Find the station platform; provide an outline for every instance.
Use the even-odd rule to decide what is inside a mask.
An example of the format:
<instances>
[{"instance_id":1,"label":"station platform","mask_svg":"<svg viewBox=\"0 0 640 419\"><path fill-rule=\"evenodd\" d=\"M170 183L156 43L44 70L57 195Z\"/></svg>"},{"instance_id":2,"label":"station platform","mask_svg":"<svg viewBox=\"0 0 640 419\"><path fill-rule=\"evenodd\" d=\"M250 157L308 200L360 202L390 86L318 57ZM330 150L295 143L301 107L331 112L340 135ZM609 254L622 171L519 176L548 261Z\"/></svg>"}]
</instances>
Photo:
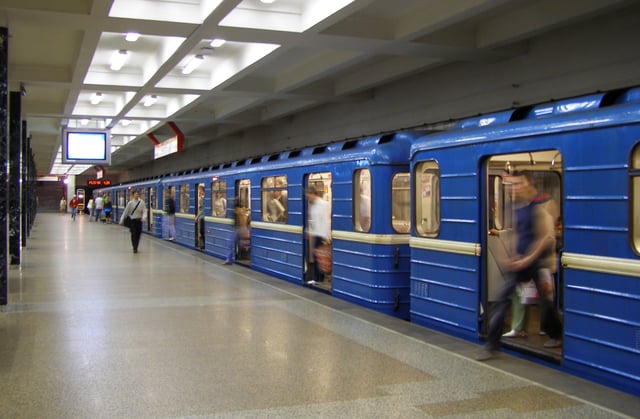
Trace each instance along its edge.
<instances>
[{"instance_id":1,"label":"station platform","mask_svg":"<svg viewBox=\"0 0 640 419\"><path fill-rule=\"evenodd\" d=\"M127 228L90 222L85 214L73 222L68 214L39 213L22 254L20 267L9 268L9 304L0 309L0 417L11 418L429 418L433 417L500 418L526 417L597 418L638 417L640 406L639 398L503 352L497 359L482 363L474 360L482 346L365 309L311 289L267 276L238 265L224 266L223 261L144 234L137 254L133 254Z\"/></svg>"}]
</instances>

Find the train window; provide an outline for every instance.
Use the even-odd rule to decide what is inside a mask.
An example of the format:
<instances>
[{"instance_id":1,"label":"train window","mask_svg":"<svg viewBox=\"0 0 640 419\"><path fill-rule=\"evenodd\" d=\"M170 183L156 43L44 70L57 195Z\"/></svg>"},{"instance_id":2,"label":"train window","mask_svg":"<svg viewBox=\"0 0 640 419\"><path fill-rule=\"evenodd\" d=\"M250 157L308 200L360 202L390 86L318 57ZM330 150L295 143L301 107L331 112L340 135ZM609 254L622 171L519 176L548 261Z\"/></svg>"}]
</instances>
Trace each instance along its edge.
<instances>
[{"instance_id":1,"label":"train window","mask_svg":"<svg viewBox=\"0 0 640 419\"><path fill-rule=\"evenodd\" d=\"M221 181L216 179L211 182L211 195L213 198L212 211L212 215L218 217L226 217L227 209L227 198L226 181Z\"/></svg>"},{"instance_id":2,"label":"train window","mask_svg":"<svg viewBox=\"0 0 640 419\"><path fill-rule=\"evenodd\" d=\"M155 187L151 187L150 189L149 187L149 205L150 209L153 209L157 208L157 196L156 189ZM151 216L150 219L152 218Z\"/></svg>"},{"instance_id":3,"label":"train window","mask_svg":"<svg viewBox=\"0 0 640 419\"><path fill-rule=\"evenodd\" d=\"M632 174L631 172L632 180L632 210L631 210L633 222L632 229L632 241L634 248L637 253L640 253L640 145L635 147L632 156Z\"/></svg>"},{"instance_id":4,"label":"train window","mask_svg":"<svg viewBox=\"0 0 640 419\"><path fill-rule=\"evenodd\" d=\"M489 229L503 230L505 227L504 213L505 203L505 199L503 179L501 175L489 175L489 201L490 205L489 210Z\"/></svg>"},{"instance_id":5,"label":"train window","mask_svg":"<svg viewBox=\"0 0 640 419\"><path fill-rule=\"evenodd\" d=\"M395 232L402 233L409 233L410 229L410 178L409 173L397 173L392 180L392 193L391 197L392 211L392 225Z\"/></svg>"},{"instance_id":6,"label":"train window","mask_svg":"<svg viewBox=\"0 0 640 419\"><path fill-rule=\"evenodd\" d=\"M285 223L288 217L288 203L287 180L286 176L270 176L262 179L261 188L261 205L263 221Z\"/></svg>"},{"instance_id":7,"label":"train window","mask_svg":"<svg viewBox=\"0 0 640 419\"><path fill-rule=\"evenodd\" d=\"M353 208L353 214L354 230L362 232L369 232L371 225L371 218L372 214L371 201L371 175L369 169L361 169L354 172L354 179L352 184L358 186L353 188L353 195L352 202L354 203Z\"/></svg>"},{"instance_id":8,"label":"train window","mask_svg":"<svg viewBox=\"0 0 640 419\"><path fill-rule=\"evenodd\" d=\"M168 205L167 200L170 194L171 197L175 197L175 188L176 187L172 186L171 187L167 187L163 188L163 197L162 195L163 210L166 211L168 210Z\"/></svg>"},{"instance_id":9,"label":"train window","mask_svg":"<svg viewBox=\"0 0 640 419\"><path fill-rule=\"evenodd\" d=\"M437 163L433 161L421 162L416 166L415 177L416 209L415 207L416 227L416 231L418 235L428 237L436 237L440 229L440 188L439 184L440 178L439 167Z\"/></svg>"},{"instance_id":10,"label":"train window","mask_svg":"<svg viewBox=\"0 0 640 419\"><path fill-rule=\"evenodd\" d=\"M188 213L189 211L189 185L187 184L183 184L185 185L180 185L179 192L180 190L179 205L180 203L179 211L183 213Z\"/></svg>"},{"instance_id":11,"label":"train window","mask_svg":"<svg viewBox=\"0 0 640 419\"><path fill-rule=\"evenodd\" d=\"M121 208L125 206L125 197L123 191L117 191L116 194L116 200L117 204L116 204L118 208Z\"/></svg>"}]
</instances>

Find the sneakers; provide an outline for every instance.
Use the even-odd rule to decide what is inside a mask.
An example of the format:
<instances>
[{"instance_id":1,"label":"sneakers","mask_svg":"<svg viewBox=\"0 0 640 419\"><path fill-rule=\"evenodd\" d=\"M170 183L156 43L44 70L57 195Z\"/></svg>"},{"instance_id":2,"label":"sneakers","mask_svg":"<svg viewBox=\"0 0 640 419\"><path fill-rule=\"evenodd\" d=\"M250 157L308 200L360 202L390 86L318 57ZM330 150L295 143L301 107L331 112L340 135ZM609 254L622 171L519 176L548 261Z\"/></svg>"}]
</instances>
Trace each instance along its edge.
<instances>
[{"instance_id":1,"label":"sneakers","mask_svg":"<svg viewBox=\"0 0 640 419\"><path fill-rule=\"evenodd\" d=\"M318 283L314 280L311 280L306 283L306 284L310 285L314 285Z\"/></svg>"},{"instance_id":2,"label":"sneakers","mask_svg":"<svg viewBox=\"0 0 640 419\"><path fill-rule=\"evenodd\" d=\"M477 362L478 361L486 361L495 358L497 351L485 347L482 350L476 357Z\"/></svg>"},{"instance_id":3,"label":"sneakers","mask_svg":"<svg viewBox=\"0 0 640 419\"><path fill-rule=\"evenodd\" d=\"M523 331L522 331L510 330L512 331L503 334L502 337L508 338L527 337L527 333Z\"/></svg>"},{"instance_id":4,"label":"sneakers","mask_svg":"<svg viewBox=\"0 0 640 419\"><path fill-rule=\"evenodd\" d=\"M561 340L555 339L550 339L546 342L545 342L543 346L546 348L556 348L562 346L562 344Z\"/></svg>"}]
</instances>

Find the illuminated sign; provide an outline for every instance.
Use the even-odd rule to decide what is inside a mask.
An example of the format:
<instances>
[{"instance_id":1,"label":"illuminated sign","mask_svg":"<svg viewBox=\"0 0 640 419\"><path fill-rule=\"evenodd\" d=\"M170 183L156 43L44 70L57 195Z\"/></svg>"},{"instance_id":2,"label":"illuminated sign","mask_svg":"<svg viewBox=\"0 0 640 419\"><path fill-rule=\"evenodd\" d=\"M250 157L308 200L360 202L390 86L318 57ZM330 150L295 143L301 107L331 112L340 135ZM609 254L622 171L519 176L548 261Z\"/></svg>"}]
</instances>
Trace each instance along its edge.
<instances>
[{"instance_id":1,"label":"illuminated sign","mask_svg":"<svg viewBox=\"0 0 640 419\"><path fill-rule=\"evenodd\" d=\"M181 143L179 140L178 136L176 136L164 141L161 143L154 146L154 160L168 155L174 153L182 151Z\"/></svg>"},{"instance_id":2,"label":"illuminated sign","mask_svg":"<svg viewBox=\"0 0 640 419\"><path fill-rule=\"evenodd\" d=\"M111 181L107 179L91 179L87 181L87 185L90 186L109 186L111 185Z\"/></svg>"}]
</instances>

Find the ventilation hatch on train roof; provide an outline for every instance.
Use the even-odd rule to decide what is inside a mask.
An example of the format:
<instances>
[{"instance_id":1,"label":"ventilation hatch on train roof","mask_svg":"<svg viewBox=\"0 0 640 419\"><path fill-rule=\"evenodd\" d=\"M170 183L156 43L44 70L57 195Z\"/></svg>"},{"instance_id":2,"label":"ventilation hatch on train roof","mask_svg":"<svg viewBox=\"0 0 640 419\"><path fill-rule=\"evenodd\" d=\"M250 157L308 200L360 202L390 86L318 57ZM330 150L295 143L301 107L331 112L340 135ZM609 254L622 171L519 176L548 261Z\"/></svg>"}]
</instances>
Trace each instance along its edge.
<instances>
[{"instance_id":1,"label":"ventilation hatch on train roof","mask_svg":"<svg viewBox=\"0 0 640 419\"><path fill-rule=\"evenodd\" d=\"M548 117L554 115L572 113L585 111L599 108L605 95L603 94L595 94L593 95L574 98L538 105L531 108L526 118L527 119L535 119Z\"/></svg>"},{"instance_id":2,"label":"ventilation hatch on train roof","mask_svg":"<svg viewBox=\"0 0 640 419\"><path fill-rule=\"evenodd\" d=\"M610 101L611 104L615 104L640 103L640 87L631 88L631 89L614 92L607 93L604 101Z\"/></svg>"},{"instance_id":3,"label":"ventilation hatch on train roof","mask_svg":"<svg viewBox=\"0 0 640 419\"><path fill-rule=\"evenodd\" d=\"M491 114L482 115L474 117L461 120L454 124L452 128L455 129L460 129L479 128L494 125L504 124L509 122L513 120L513 115L516 111L512 109L511 110L503 111Z\"/></svg>"}]
</instances>

